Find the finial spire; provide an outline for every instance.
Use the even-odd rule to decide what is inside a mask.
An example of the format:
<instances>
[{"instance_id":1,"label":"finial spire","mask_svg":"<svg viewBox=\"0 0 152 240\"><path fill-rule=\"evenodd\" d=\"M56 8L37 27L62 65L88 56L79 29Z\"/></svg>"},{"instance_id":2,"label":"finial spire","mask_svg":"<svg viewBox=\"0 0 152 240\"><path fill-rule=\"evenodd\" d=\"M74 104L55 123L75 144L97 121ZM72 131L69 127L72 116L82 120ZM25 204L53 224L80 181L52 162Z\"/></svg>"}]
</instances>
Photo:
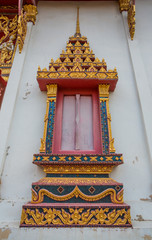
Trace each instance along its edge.
<instances>
[{"instance_id":1,"label":"finial spire","mask_svg":"<svg viewBox=\"0 0 152 240\"><path fill-rule=\"evenodd\" d=\"M76 27L76 31L75 36L77 36L81 37L80 29L79 18L79 7L77 7L77 18Z\"/></svg>"}]
</instances>

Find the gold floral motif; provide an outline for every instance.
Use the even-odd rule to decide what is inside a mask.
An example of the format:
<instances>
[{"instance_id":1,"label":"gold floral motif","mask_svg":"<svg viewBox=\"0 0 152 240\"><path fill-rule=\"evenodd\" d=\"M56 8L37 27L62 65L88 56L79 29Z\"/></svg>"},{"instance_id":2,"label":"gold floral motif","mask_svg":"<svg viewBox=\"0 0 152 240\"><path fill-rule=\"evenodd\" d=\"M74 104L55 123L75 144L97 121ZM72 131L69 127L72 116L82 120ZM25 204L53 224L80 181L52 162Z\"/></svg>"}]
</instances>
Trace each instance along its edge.
<instances>
[{"instance_id":1,"label":"gold floral motif","mask_svg":"<svg viewBox=\"0 0 152 240\"><path fill-rule=\"evenodd\" d=\"M53 79L54 77L54 79L57 78L58 78L59 74L57 73L53 73L53 72L49 74L48 77ZM47 79L47 74L46 77Z\"/></svg>"},{"instance_id":2,"label":"gold floral motif","mask_svg":"<svg viewBox=\"0 0 152 240\"><path fill-rule=\"evenodd\" d=\"M110 196L112 203L116 203L119 204L123 203L123 190L122 190L117 193L115 192L117 191L111 188L107 189L104 191L96 195L87 195L82 192L79 188L80 187L76 186L73 191L65 195L59 196L55 194L54 194L49 191L45 189L40 189L37 194L32 188L32 199L31 203L39 203L43 202L44 198L44 196L48 196L47 197L52 199L56 201L66 201L74 197L78 198L78 197L88 202L92 202L101 200L101 199L106 197L106 196L110 195Z\"/></svg>"},{"instance_id":3,"label":"gold floral motif","mask_svg":"<svg viewBox=\"0 0 152 240\"><path fill-rule=\"evenodd\" d=\"M89 74L87 73L87 77L89 75L89 78L96 78L96 72L91 71Z\"/></svg>"},{"instance_id":4,"label":"gold floral motif","mask_svg":"<svg viewBox=\"0 0 152 240\"><path fill-rule=\"evenodd\" d=\"M37 78L48 78L48 72L44 72L40 71L42 72L37 72Z\"/></svg>"},{"instance_id":5,"label":"gold floral motif","mask_svg":"<svg viewBox=\"0 0 152 240\"><path fill-rule=\"evenodd\" d=\"M13 53L14 49L14 45L12 40L10 38L10 40L2 44L1 43L0 50L0 66L6 66L6 64L11 64L12 60Z\"/></svg>"},{"instance_id":6,"label":"gold floral motif","mask_svg":"<svg viewBox=\"0 0 152 240\"><path fill-rule=\"evenodd\" d=\"M69 78L69 72L60 72L60 73L59 77L62 78Z\"/></svg>"},{"instance_id":7,"label":"gold floral motif","mask_svg":"<svg viewBox=\"0 0 152 240\"><path fill-rule=\"evenodd\" d=\"M48 166L44 165L43 168L44 168L44 172L48 173L52 173L57 174L55 173L61 174L65 173L72 174L104 174L109 174L112 170L114 166L115 165L107 165L109 166L101 165L77 165L75 164L74 166L68 165L64 165L54 164L50 166Z\"/></svg>"},{"instance_id":8,"label":"gold floral motif","mask_svg":"<svg viewBox=\"0 0 152 240\"><path fill-rule=\"evenodd\" d=\"M20 223L22 227L22 225L33 226L42 226L46 227L49 225L56 226L54 225L65 226L69 226L69 227L73 225L87 226L89 225L94 226L99 225L104 226L120 226L124 227L130 225L131 228L131 224L130 209L124 209L126 208L119 209L115 209L111 210L108 206L107 208L99 208L92 210L94 209L88 208L87 209L81 208L68 208L68 210L52 208L42 208L42 209L41 213L38 209L32 209L28 208L22 210L21 222Z\"/></svg>"},{"instance_id":9,"label":"gold floral motif","mask_svg":"<svg viewBox=\"0 0 152 240\"><path fill-rule=\"evenodd\" d=\"M27 18L26 13L23 13L23 9L21 13L21 14L18 19L18 35L17 40L19 48L19 53L23 52L22 51L25 39L27 30Z\"/></svg>"},{"instance_id":10,"label":"gold floral motif","mask_svg":"<svg viewBox=\"0 0 152 240\"><path fill-rule=\"evenodd\" d=\"M0 15L0 31L1 31L5 34L3 35L5 36L1 37L0 42L1 45L2 43L6 41L4 40L8 38L14 40L16 38L17 28L17 15L11 20L7 17L2 15L1 17Z\"/></svg>"},{"instance_id":11,"label":"gold floral motif","mask_svg":"<svg viewBox=\"0 0 152 240\"><path fill-rule=\"evenodd\" d=\"M87 75L83 72L72 72L68 75L72 78L85 78L86 76Z\"/></svg>"},{"instance_id":12,"label":"gold floral motif","mask_svg":"<svg viewBox=\"0 0 152 240\"><path fill-rule=\"evenodd\" d=\"M37 7L33 5L29 4L30 5L24 5L24 8L23 8L26 13L28 23L30 21L34 23L32 24L35 24L36 18L36 16L38 12L37 11Z\"/></svg>"},{"instance_id":13,"label":"gold floral motif","mask_svg":"<svg viewBox=\"0 0 152 240\"><path fill-rule=\"evenodd\" d=\"M7 82L9 77L9 75L15 52L16 49L13 42L16 38L17 34L17 16L16 16L12 19L7 18L9 17L4 16L0 16L0 31L3 32L3 36L0 39L0 68L3 80Z\"/></svg>"}]
</instances>

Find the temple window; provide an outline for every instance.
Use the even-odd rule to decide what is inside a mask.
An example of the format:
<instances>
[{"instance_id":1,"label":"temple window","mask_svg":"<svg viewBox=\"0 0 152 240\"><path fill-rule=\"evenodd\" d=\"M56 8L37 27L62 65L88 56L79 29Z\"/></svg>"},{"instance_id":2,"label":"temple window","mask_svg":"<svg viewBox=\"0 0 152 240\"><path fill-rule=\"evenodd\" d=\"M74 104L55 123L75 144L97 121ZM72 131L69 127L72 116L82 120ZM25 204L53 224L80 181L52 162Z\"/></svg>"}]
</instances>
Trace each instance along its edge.
<instances>
[{"instance_id":1,"label":"temple window","mask_svg":"<svg viewBox=\"0 0 152 240\"><path fill-rule=\"evenodd\" d=\"M99 119L99 105L98 101L97 90L84 90L59 90L57 100L56 114L55 123L55 129L53 149L53 153L75 153L73 154L82 153L98 153L102 151L100 142L101 136L100 124Z\"/></svg>"}]
</instances>

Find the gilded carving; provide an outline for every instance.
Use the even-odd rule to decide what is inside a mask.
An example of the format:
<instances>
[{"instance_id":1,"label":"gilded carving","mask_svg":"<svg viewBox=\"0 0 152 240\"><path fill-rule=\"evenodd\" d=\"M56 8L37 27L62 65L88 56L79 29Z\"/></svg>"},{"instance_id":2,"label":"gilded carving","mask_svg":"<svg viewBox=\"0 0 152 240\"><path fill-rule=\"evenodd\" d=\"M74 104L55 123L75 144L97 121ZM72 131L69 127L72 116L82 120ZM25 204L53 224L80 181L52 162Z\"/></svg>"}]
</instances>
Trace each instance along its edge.
<instances>
[{"instance_id":1,"label":"gilded carving","mask_svg":"<svg viewBox=\"0 0 152 240\"><path fill-rule=\"evenodd\" d=\"M26 13L26 17L28 22L30 21L34 23L32 24L35 24L36 18L36 16L38 12L37 11L37 7L33 5L29 4L30 5L24 5L24 7L23 8Z\"/></svg>"},{"instance_id":2,"label":"gilded carving","mask_svg":"<svg viewBox=\"0 0 152 240\"><path fill-rule=\"evenodd\" d=\"M47 102L46 113L44 119L44 127L43 140L41 137L41 144L40 151L41 153L45 153L46 151L46 142L47 130L48 124L49 110L49 106L50 102L54 102L54 103L56 102L57 88L57 84L51 84L47 85Z\"/></svg>"},{"instance_id":3,"label":"gilded carving","mask_svg":"<svg viewBox=\"0 0 152 240\"><path fill-rule=\"evenodd\" d=\"M0 39L0 67L2 71L2 74L9 74L6 77L8 81L8 78L15 51L14 42L16 38L17 34L17 16L15 16L11 21L8 17L4 16L0 16L0 31L2 31L4 35ZM7 67L7 69L3 68L1 68L2 66L5 67ZM9 71L8 69L9 66ZM5 78L4 80L6 80Z\"/></svg>"},{"instance_id":4,"label":"gilded carving","mask_svg":"<svg viewBox=\"0 0 152 240\"><path fill-rule=\"evenodd\" d=\"M130 0L119 0L119 4L120 12L124 11L128 11L129 7Z\"/></svg>"},{"instance_id":5,"label":"gilded carving","mask_svg":"<svg viewBox=\"0 0 152 240\"><path fill-rule=\"evenodd\" d=\"M99 97L100 103L104 101L106 101L106 107L107 123L108 127L109 143L109 151L110 153L114 153L115 152L114 143L114 138L112 138L111 122L111 117L109 109L109 89L110 85L104 84L100 84L99 87Z\"/></svg>"},{"instance_id":6,"label":"gilded carving","mask_svg":"<svg viewBox=\"0 0 152 240\"><path fill-rule=\"evenodd\" d=\"M1 44L8 38L12 40L14 40L16 38L17 28L17 16L15 16L11 21L8 17L4 16L0 16L0 32L1 30L4 34L4 35L2 38L1 36L0 43Z\"/></svg>"},{"instance_id":7,"label":"gilded carving","mask_svg":"<svg viewBox=\"0 0 152 240\"><path fill-rule=\"evenodd\" d=\"M114 153L115 152L114 143L114 138L112 138L111 122L111 115L109 109L109 98L107 102L106 100L107 110L107 117L108 123L109 137L109 149L110 153Z\"/></svg>"},{"instance_id":8,"label":"gilded carving","mask_svg":"<svg viewBox=\"0 0 152 240\"><path fill-rule=\"evenodd\" d=\"M85 194L80 190L78 186L76 186L73 191L65 195L60 196L52 193L49 191L45 189L41 189L38 191L38 195L32 188L32 199L31 203L39 203L43 202L44 198L44 196L48 196L47 197L52 199L56 201L66 201L74 197L78 198L78 197L86 201L91 202L99 201L100 199L104 198L109 195L111 195L110 196L112 203L120 204L123 203L123 190L122 190L117 193L116 194L116 190L109 188L102 192L96 195L89 195Z\"/></svg>"},{"instance_id":9,"label":"gilded carving","mask_svg":"<svg viewBox=\"0 0 152 240\"><path fill-rule=\"evenodd\" d=\"M48 173L52 173L57 174L55 173L62 174L94 174L107 174L111 173L112 169L113 169L114 165L106 165L108 166L102 165L73 165L66 165L53 164L55 165L47 166L43 166L44 170L44 172Z\"/></svg>"},{"instance_id":10,"label":"gilded carving","mask_svg":"<svg viewBox=\"0 0 152 240\"><path fill-rule=\"evenodd\" d=\"M65 186L66 185L74 185L72 184L81 185L112 185L117 185L120 183L118 183L114 180L111 178L98 178L100 177L92 178L86 178L78 177L80 178L71 177L73 178L69 177L56 178L54 177L47 177L40 179L38 183L44 185L51 184L58 185L62 185L64 181Z\"/></svg>"},{"instance_id":11,"label":"gilded carving","mask_svg":"<svg viewBox=\"0 0 152 240\"><path fill-rule=\"evenodd\" d=\"M39 161L41 165L45 165L45 162L48 161L51 163L52 161L57 163L62 162L66 162L85 163L97 162L101 164L101 163L105 164L109 162L111 162L111 164L115 164L118 165L122 163L123 163L123 159L122 154L106 155L87 155L89 154L83 155L52 155L52 154L48 156L46 155L40 155L35 154L33 158L33 162L36 164L39 164ZM46 113L44 121L46 122L48 119L48 117ZM49 104L49 101L48 102ZM105 102L106 104L106 101Z\"/></svg>"},{"instance_id":12,"label":"gilded carving","mask_svg":"<svg viewBox=\"0 0 152 240\"><path fill-rule=\"evenodd\" d=\"M9 78L9 76L11 69L11 65L8 65L8 68L6 65L2 66L4 65L0 65L1 75L5 82L7 82Z\"/></svg>"},{"instance_id":13,"label":"gilded carving","mask_svg":"<svg viewBox=\"0 0 152 240\"><path fill-rule=\"evenodd\" d=\"M82 37L77 28L77 32L74 37L69 38L69 42L67 43L66 52L63 49L60 55L60 57L54 62L52 59L49 65L49 70L45 69L41 70L39 69L38 68L37 79L64 79L68 78L75 79L91 79L104 80L102 79L111 80L118 80L118 75L116 69L107 71L106 61L103 58L101 62L97 57L95 60L95 54L94 56L92 49L90 52L89 43L87 42L87 38L83 37ZM70 43L72 42L76 42L74 44Z\"/></svg>"},{"instance_id":14,"label":"gilded carving","mask_svg":"<svg viewBox=\"0 0 152 240\"><path fill-rule=\"evenodd\" d=\"M1 75L4 81L7 82L9 77L10 72L16 49L15 41L17 36L17 16L16 16L12 19L7 18L9 17L4 16L0 16L0 31L3 32L2 36L0 39L0 65Z\"/></svg>"},{"instance_id":15,"label":"gilded carving","mask_svg":"<svg viewBox=\"0 0 152 240\"><path fill-rule=\"evenodd\" d=\"M109 96L109 89L110 85L108 84L100 84L99 87L99 97L102 98L106 97L107 99Z\"/></svg>"},{"instance_id":16,"label":"gilded carving","mask_svg":"<svg viewBox=\"0 0 152 240\"><path fill-rule=\"evenodd\" d=\"M128 23L129 29L131 40L133 40L135 32L135 3L134 5L133 1L131 1L128 12Z\"/></svg>"},{"instance_id":17,"label":"gilded carving","mask_svg":"<svg viewBox=\"0 0 152 240\"><path fill-rule=\"evenodd\" d=\"M57 84L51 84L47 85L47 96L50 97L55 97L56 99L57 89Z\"/></svg>"},{"instance_id":18,"label":"gilded carving","mask_svg":"<svg viewBox=\"0 0 152 240\"><path fill-rule=\"evenodd\" d=\"M86 226L90 225L90 227L93 226L113 226L113 227L117 226L121 227L128 226L126 225L131 226L131 224L130 209L120 208L122 209L114 209L111 211L110 207L102 208L98 208L94 209L90 208L91 207L85 209L83 208L69 208L65 210L66 209L46 208L46 207L41 209L41 212L37 209L32 208L34 209L27 208L22 210L22 215L20 224L22 225L20 226L29 226L33 227L38 225L41 226L45 227L50 226L65 226L69 227L77 225L82 226Z\"/></svg>"},{"instance_id":19,"label":"gilded carving","mask_svg":"<svg viewBox=\"0 0 152 240\"><path fill-rule=\"evenodd\" d=\"M107 70L107 66L105 60L100 61L93 53L90 49L86 37L81 36L79 21L79 8L77 14L77 23L75 35L70 38L67 44L66 51L62 50L60 57L55 62L52 58L49 66L49 70L38 68L37 77L41 91L47 90L47 107L44 122L44 134L41 143L40 154L34 154L33 163L43 167L46 177L32 184L32 201L26 205L24 205L21 220L21 226L33 227L40 226L48 227L59 226L69 227L76 226L131 227L130 213L129 206L123 203L123 185L115 181L108 176L111 172L113 167L123 163L122 154L115 154L114 143L111 132L111 116L109 110L109 91L113 91L116 85L118 78L117 70ZM55 120L58 115L55 118L57 91L57 84L59 84L59 91L63 86L71 88L74 81L73 89L75 87L75 83L78 82L78 90L81 86L80 79L82 82L82 88L88 85L89 87L95 89L98 85L101 129L101 154L90 154L82 151L82 153L78 152L61 154L58 151L62 150L61 147L53 148L53 137ZM62 138L62 129L58 138ZM59 128L62 128L62 124L61 119ZM59 105L63 99L59 98ZM90 92L87 87L87 94Z\"/></svg>"},{"instance_id":20,"label":"gilded carving","mask_svg":"<svg viewBox=\"0 0 152 240\"><path fill-rule=\"evenodd\" d=\"M19 53L21 53L23 48L26 35L27 29L27 18L26 13L23 13L23 9L21 13L21 14L18 19L18 35L17 40L19 48Z\"/></svg>"}]
</instances>

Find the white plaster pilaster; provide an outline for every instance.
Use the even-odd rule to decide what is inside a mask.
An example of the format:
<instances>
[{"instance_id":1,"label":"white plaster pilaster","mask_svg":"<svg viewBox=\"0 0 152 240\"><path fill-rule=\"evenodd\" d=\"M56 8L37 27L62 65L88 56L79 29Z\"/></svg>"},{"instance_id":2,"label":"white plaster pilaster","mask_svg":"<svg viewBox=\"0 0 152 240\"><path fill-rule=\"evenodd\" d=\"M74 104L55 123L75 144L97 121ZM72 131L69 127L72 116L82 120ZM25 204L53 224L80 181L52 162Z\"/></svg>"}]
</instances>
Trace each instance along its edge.
<instances>
[{"instance_id":1,"label":"white plaster pilaster","mask_svg":"<svg viewBox=\"0 0 152 240\"><path fill-rule=\"evenodd\" d=\"M122 15L124 26L125 31L128 44L129 51L133 69L136 86L138 94L141 111L144 125L145 133L147 139L147 143L151 160L151 164L152 162L152 116L151 111L152 101L152 97L149 86L148 79L146 72L144 63L141 54L137 39L136 38L136 33L133 41L130 39L128 27L127 16L127 12L122 12Z\"/></svg>"},{"instance_id":2,"label":"white plaster pilaster","mask_svg":"<svg viewBox=\"0 0 152 240\"><path fill-rule=\"evenodd\" d=\"M9 133L14 112L16 103L16 99L17 99L20 82L22 78L22 74L26 56L27 51L31 34L32 30L33 23L29 22L27 24L27 31L26 38L24 44L23 49L21 54L19 54L19 50L17 46L15 55L10 74L6 89L4 96L3 101L0 112L0 163L0 175L1 177L2 173L5 162L7 150L7 144Z\"/></svg>"}]
</instances>

